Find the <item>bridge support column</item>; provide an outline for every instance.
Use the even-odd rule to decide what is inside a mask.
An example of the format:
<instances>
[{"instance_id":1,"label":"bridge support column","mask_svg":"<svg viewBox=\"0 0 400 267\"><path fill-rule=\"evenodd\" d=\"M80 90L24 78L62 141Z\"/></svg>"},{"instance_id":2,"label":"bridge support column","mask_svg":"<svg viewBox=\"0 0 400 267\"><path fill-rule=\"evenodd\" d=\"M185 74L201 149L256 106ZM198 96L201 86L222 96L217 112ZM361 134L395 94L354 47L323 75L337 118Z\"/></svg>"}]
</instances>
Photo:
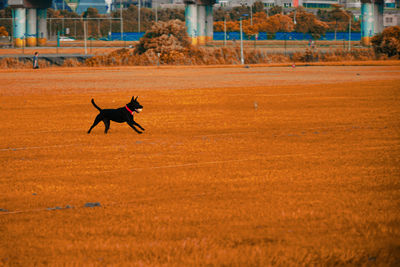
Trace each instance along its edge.
<instances>
[{"instance_id":1,"label":"bridge support column","mask_svg":"<svg viewBox=\"0 0 400 267\"><path fill-rule=\"evenodd\" d=\"M14 11L14 30L13 28L14 37L13 35L14 41L14 45L17 47L21 47L25 46L25 42L26 24L26 9L24 8L15 8Z\"/></svg>"},{"instance_id":2,"label":"bridge support column","mask_svg":"<svg viewBox=\"0 0 400 267\"><path fill-rule=\"evenodd\" d=\"M185 21L187 29L188 34L191 39L192 45L197 45L197 8L196 4L192 3L190 3L186 5L185 10Z\"/></svg>"},{"instance_id":3,"label":"bridge support column","mask_svg":"<svg viewBox=\"0 0 400 267\"><path fill-rule=\"evenodd\" d=\"M372 1L374 0L366 0L361 3L362 26L361 31L361 41L363 45L368 46L371 44L371 39L374 35L383 32L383 20L384 2L380 0Z\"/></svg>"},{"instance_id":4,"label":"bridge support column","mask_svg":"<svg viewBox=\"0 0 400 267\"><path fill-rule=\"evenodd\" d=\"M43 46L46 44L48 36L47 35L47 21L46 23L47 15L47 9L43 8L45 9L37 9L37 26L38 44L39 46Z\"/></svg>"},{"instance_id":5,"label":"bridge support column","mask_svg":"<svg viewBox=\"0 0 400 267\"><path fill-rule=\"evenodd\" d=\"M28 10L27 8L26 27L26 45L31 47L37 45L37 10L35 9L29 8Z\"/></svg>"},{"instance_id":6,"label":"bridge support column","mask_svg":"<svg viewBox=\"0 0 400 267\"><path fill-rule=\"evenodd\" d=\"M198 44L203 45L206 43L206 6L204 5L198 5L197 8L197 24L198 40Z\"/></svg>"},{"instance_id":7,"label":"bridge support column","mask_svg":"<svg viewBox=\"0 0 400 267\"><path fill-rule=\"evenodd\" d=\"M383 1L379 1L374 3L374 35L382 32L384 28L383 23L384 4L384 2Z\"/></svg>"},{"instance_id":8,"label":"bridge support column","mask_svg":"<svg viewBox=\"0 0 400 267\"><path fill-rule=\"evenodd\" d=\"M206 42L211 42L213 39L213 6L211 5L207 5L206 8Z\"/></svg>"}]
</instances>

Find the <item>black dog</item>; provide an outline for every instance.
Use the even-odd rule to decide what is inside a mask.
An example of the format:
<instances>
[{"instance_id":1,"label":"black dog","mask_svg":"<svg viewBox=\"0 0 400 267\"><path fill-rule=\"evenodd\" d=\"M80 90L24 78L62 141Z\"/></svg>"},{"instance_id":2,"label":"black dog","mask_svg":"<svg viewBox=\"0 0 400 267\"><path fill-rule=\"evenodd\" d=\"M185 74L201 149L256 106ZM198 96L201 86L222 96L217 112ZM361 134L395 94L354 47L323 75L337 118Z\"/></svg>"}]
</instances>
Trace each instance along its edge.
<instances>
[{"instance_id":1,"label":"black dog","mask_svg":"<svg viewBox=\"0 0 400 267\"><path fill-rule=\"evenodd\" d=\"M146 130L136 123L133 118L134 112L138 113L142 111L143 107L137 100L137 98L132 97L131 101L123 107L116 109L102 109L96 105L93 98L91 101L94 107L100 111L100 112L95 119L93 125L89 128L88 135L94 127L101 121L103 121L105 125L105 133L106 135L110 127L110 120L120 123L127 122L127 124L133 128L137 133L141 134L142 132L138 130L135 126L139 127L142 131Z\"/></svg>"}]
</instances>

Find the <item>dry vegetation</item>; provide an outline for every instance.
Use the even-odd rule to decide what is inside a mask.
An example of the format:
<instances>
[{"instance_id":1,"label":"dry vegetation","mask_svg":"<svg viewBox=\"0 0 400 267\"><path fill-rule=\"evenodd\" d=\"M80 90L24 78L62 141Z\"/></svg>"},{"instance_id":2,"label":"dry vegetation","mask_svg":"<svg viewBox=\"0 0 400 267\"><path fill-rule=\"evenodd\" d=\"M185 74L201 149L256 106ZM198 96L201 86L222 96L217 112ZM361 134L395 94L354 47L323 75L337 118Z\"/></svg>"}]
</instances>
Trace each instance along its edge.
<instances>
[{"instance_id":1,"label":"dry vegetation","mask_svg":"<svg viewBox=\"0 0 400 267\"><path fill-rule=\"evenodd\" d=\"M398 266L400 262L400 159L400 91L399 66L373 67L232 68L140 67L104 68L52 68L37 70L0 70L0 169L0 265L13 266L48 265L227 266L359 265ZM90 135L85 134L97 113L90 103L92 96L101 108L121 107L133 96L137 94L145 110L135 118L147 131L139 136L126 125L112 123L110 133L104 136L101 124ZM101 207L84 207L88 203L100 202Z\"/></svg>"},{"instance_id":2,"label":"dry vegetation","mask_svg":"<svg viewBox=\"0 0 400 267\"><path fill-rule=\"evenodd\" d=\"M66 60L63 66L67 67L84 66L96 67L103 66L145 66L168 65L237 65L241 64L241 56L239 42L229 47L200 47L192 46L189 41L184 23L178 20L173 20L166 22L160 22L154 25L132 49L124 48L111 51L105 48L98 50L96 55L81 63L76 60ZM346 49L332 49L304 47L300 45L300 51L290 52L286 53L286 49L274 50L266 48L254 48L248 45L253 43L248 41L244 53L244 58L245 64L301 63L318 62L363 61L394 59L398 59L398 53L392 54L374 52L373 48L352 48L350 52ZM29 64L21 63L14 59L1 59L0 66L4 68L26 68L30 66ZM390 41L390 45L396 47L398 43ZM40 59L41 67L45 67L47 65ZM285 44L280 41L278 43L283 47ZM70 51L76 51L75 48ZM388 47L385 51L390 50ZM69 50L63 49L64 52ZM335 41L335 45L339 44Z\"/></svg>"},{"instance_id":3,"label":"dry vegetation","mask_svg":"<svg viewBox=\"0 0 400 267\"><path fill-rule=\"evenodd\" d=\"M158 64L165 65L241 65L240 47L204 48L193 47L185 52L170 52L158 58L156 54L151 52L143 55L136 55L133 51L131 52L127 49L118 50L111 54L104 56L98 56L87 60L85 65L90 66L141 65L156 65ZM377 59L372 49L354 49L350 52L342 49L337 49L322 53L317 50L305 49L304 52L297 52L285 55L283 52L273 53L269 53L264 49L246 49L244 53L245 64L264 64L288 62L326 62L349 61L368 61ZM378 59L387 59L387 57L383 56Z\"/></svg>"}]
</instances>

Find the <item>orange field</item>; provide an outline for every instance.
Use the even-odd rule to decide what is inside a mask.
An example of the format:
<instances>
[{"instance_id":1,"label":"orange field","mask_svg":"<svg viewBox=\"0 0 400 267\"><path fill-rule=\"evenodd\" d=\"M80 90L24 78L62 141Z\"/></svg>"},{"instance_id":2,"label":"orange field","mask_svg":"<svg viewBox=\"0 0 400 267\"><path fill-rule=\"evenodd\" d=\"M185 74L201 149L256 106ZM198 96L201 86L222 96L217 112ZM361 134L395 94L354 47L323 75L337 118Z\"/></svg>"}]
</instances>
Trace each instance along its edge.
<instances>
[{"instance_id":1,"label":"orange field","mask_svg":"<svg viewBox=\"0 0 400 267\"><path fill-rule=\"evenodd\" d=\"M185 67L51 68L36 70L0 70L0 265L13 266L52 265L210 266L254 266L333 265L400 266L400 66L346 66L260 67L252 66L248 68L236 67L211 68ZM147 130L141 136L125 124L111 123L110 132L105 136L102 122L90 134L86 133L98 112L90 103L92 97L101 108L115 108L124 106L134 94L145 108L134 118Z\"/></svg>"}]
</instances>

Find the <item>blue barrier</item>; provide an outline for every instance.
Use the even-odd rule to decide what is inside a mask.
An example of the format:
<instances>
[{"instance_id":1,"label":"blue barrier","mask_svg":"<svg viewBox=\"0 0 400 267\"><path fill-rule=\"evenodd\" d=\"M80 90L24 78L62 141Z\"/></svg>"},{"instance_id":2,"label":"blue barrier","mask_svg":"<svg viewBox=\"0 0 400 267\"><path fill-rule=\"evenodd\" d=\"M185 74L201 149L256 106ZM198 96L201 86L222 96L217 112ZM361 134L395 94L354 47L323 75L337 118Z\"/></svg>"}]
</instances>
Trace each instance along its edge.
<instances>
[{"instance_id":1,"label":"blue barrier","mask_svg":"<svg viewBox=\"0 0 400 267\"><path fill-rule=\"evenodd\" d=\"M311 34L306 34L295 32L286 33L282 32L277 32L273 37L269 39L273 40L308 40L313 39ZM228 32L227 35L227 40L240 40L240 32ZM336 40L348 40L349 36L348 32L336 32ZM334 33L332 32L327 32L325 35L317 40L335 40ZM361 40L361 32L352 32L350 36L352 41L357 41ZM213 40L224 40L224 32L214 32ZM257 40L268 40L267 33L263 32L259 32ZM245 35L244 37L245 40L249 40ZM250 40L254 40L253 36Z\"/></svg>"},{"instance_id":2,"label":"blue barrier","mask_svg":"<svg viewBox=\"0 0 400 267\"><path fill-rule=\"evenodd\" d=\"M282 32L277 32L271 40L308 40L313 39L311 34L306 34L295 32L286 33ZM138 41L144 34L144 32L124 32L123 35L123 41ZM228 32L227 35L227 40L240 40L240 32ZM349 35L348 32L337 32L336 36L336 40L348 40ZM335 39L333 32L328 32L318 40L329 40L331 41ZM351 40L356 41L361 41L361 32L351 32ZM213 40L224 40L224 32L214 32ZM117 33L113 32L108 40L121 40L121 33ZM260 32L258 36L258 40L268 40L268 35L264 32ZM245 35L244 36L244 40L249 40ZM253 36L250 40L254 40Z\"/></svg>"},{"instance_id":3,"label":"blue barrier","mask_svg":"<svg viewBox=\"0 0 400 267\"><path fill-rule=\"evenodd\" d=\"M144 32L124 32L123 35L123 40L126 41L139 41L139 40L142 36L143 38ZM117 33L113 32L110 37L109 39L113 41L116 40L121 40L121 33Z\"/></svg>"}]
</instances>

